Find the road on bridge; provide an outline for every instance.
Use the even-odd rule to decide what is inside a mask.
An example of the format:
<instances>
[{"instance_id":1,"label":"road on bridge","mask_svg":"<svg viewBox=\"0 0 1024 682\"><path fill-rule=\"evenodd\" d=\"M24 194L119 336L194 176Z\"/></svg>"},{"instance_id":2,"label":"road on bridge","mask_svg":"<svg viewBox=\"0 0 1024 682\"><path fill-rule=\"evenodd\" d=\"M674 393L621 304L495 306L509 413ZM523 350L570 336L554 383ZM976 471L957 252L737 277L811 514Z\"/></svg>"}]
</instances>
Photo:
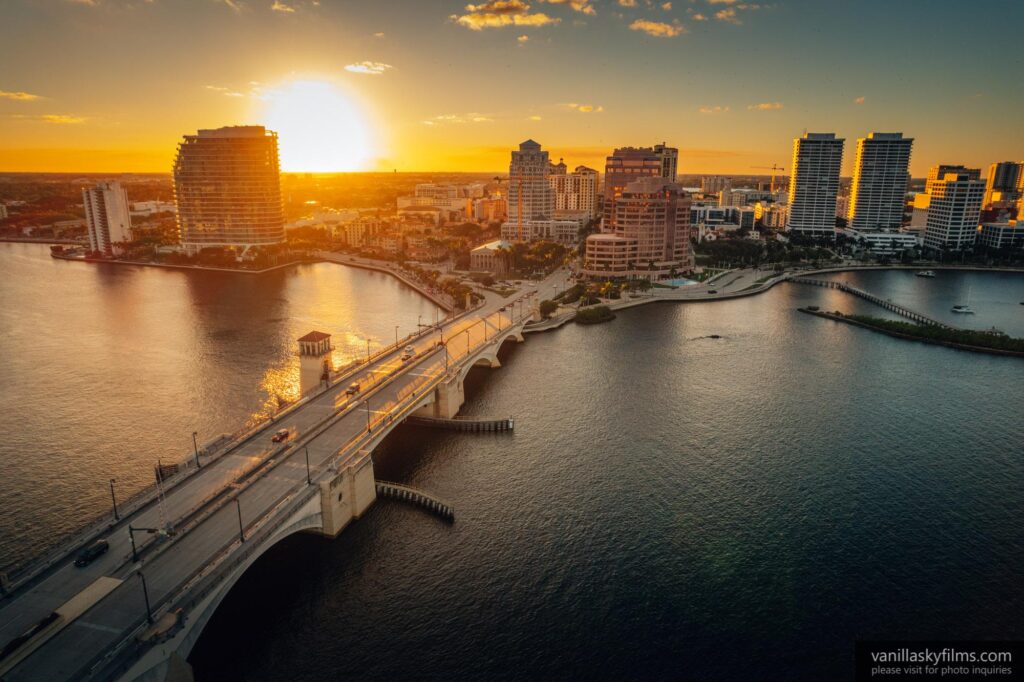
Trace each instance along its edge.
<instances>
[{"instance_id":1,"label":"road on bridge","mask_svg":"<svg viewBox=\"0 0 1024 682\"><path fill-rule=\"evenodd\" d=\"M529 314L528 301L513 306L516 295L507 299L489 295L481 308L449 321L409 342L417 353L415 360L403 362L398 347L338 378L330 388L248 436L228 452L206 463L200 470L165 494L161 504L153 503L120 520L107 535L111 550L84 569L74 567L72 554L32 584L4 600L0 609L0 647L16 638L103 575L125 581L83 615L51 637L4 676L4 680L62 680L84 675L102 654L132 635L147 616L141 572L154 611L212 562L239 543L240 526L243 534L271 513L280 502L306 485L307 461L314 472L338 455L339 447L366 433L367 427L391 426L389 415L412 402L417 390L440 376L512 323L512 315ZM128 525L138 528L172 527L175 533L169 539L135 532L141 562L133 561ZM291 431L290 441L276 445L270 438L281 427ZM560 270L539 285L539 290L565 280L565 273ZM346 397L345 388L356 380L363 386L359 395ZM443 333L444 348L438 348Z\"/></svg>"}]
</instances>

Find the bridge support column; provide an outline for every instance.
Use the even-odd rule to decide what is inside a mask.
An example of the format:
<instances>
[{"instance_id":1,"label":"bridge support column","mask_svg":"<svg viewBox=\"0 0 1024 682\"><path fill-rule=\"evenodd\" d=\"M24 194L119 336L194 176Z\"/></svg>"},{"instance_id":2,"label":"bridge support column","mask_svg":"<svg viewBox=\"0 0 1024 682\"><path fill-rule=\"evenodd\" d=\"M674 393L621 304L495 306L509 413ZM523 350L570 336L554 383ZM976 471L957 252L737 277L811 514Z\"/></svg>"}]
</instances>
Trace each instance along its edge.
<instances>
[{"instance_id":1,"label":"bridge support column","mask_svg":"<svg viewBox=\"0 0 1024 682\"><path fill-rule=\"evenodd\" d=\"M465 401L465 397L463 381L457 376L441 384L434 390L433 401L417 410L414 414L418 416L429 417L436 417L448 419L454 418Z\"/></svg>"},{"instance_id":2,"label":"bridge support column","mask_svg":"<svg viewBox=\"0 0 1024 682\"><path fill-rule=\"evenodd\" d=\"M361 450L341 463L335 476L320 483L320 497L323 525L321 533L329 537L336 537L352 519L358 519L376 499L376 487L372 459L369 451Z\"/></svg>"}]
</instances>

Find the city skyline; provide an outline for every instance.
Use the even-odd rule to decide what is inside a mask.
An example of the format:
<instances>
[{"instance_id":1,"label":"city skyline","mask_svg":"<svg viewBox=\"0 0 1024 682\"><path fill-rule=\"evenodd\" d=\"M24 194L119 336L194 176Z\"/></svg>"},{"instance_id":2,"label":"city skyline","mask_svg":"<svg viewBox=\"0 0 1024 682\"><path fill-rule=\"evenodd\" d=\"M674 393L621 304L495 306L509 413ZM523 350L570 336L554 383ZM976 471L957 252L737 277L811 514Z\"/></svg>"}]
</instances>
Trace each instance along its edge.
<instances>
[{"instance_id":1,"label":"city skyline","mask_svg":"<svg viewBox=\"0 0 1024 682\"><path fill-rule=\"evenodd\" d=\"M527 138L541 141L554 157L600 169L613 148L665 139L679 147L679 173L753 174L758 166L789 163L791 140L806 131L831 132L852 141L872 131L900 131L916 140L910 171L917 178L938 162L978 167L1024 157L1024 133L1014 118L1024 99L1012 86L1018 69L985 30L1024 19L1020 4L995 1L988 12L949 2L884 6L874 1L841 7L794 0L762 5L716 0L653 2L642 0L569 2L506 0L469 6L456 2L403 4L400 9L334 2L209 1L183 8L161 0L49 0L39 3L9 2L0 13L12 36L0 49L4 62L19 65L0 80L0 171L170 172L177 140L187 131L233 125L264 125L280 134L283 171L498 171L507 165L507 147ZM854 154L846 154L841 175L851 175Z\"/></svg>"}]
</instances>

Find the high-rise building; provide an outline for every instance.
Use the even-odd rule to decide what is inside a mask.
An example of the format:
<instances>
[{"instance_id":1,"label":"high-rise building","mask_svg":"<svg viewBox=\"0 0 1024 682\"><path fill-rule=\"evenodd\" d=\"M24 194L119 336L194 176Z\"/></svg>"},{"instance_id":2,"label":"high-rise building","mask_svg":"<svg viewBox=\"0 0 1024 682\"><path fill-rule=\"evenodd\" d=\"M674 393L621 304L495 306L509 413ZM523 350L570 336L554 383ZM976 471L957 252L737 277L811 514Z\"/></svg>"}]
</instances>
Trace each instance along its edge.
<instances>
[{"instance_id":1,"label":"high-rise building","mask_svg":"<svg viewBox=\"0 0 1024 682\"><path fill-rule=\"evenodd\" d=\"M626 147L615 149L612 155L606 158L603 199L603 219L602 230L606 232L614 232L615 201L625 188L627 184L643 177L661 177L664 170L663 156L651 148L640 148Z\"/></svg>"},{"instance_id":2,"label":"high-rise building","mask_svg":"<svg viewBox=\"0 0 1024 682\"><path fill-rule=\"evenodd\" d=\"M969 172L950 172L933 182L924 237L924 246L930 249L959 251L974 246L986 184Z\"/></svg>"},{"instance_id":3,"label":"high-rise building","mask_svg":"<svg viewBox=\"0 0 1024 682\"><path fill-rule=\"evenodd\" d=\"M834 236L836 219L836 200L839 184L839 178L845 139L836 138L834 133L806 133L801 137L794 140L788 201L789 209L787 230L808 236Z\"/></svg>"},{"instance_id":4,"label":"high-rise building","mask_svg":"<svg viewBox=\"0 0 1024 682\"><path fill-rule=\"evenodd\" d=\"M983 202L984 206L989 206L996 202L1015 202L1021 198L1021 189L1024 185L1024 163L1005 161L991 164L988 172L985 195Z\"/></svg>"},{"instance_id":5,"label":"high-rise building","mask_svg":"<svg viewBox=\"0 0 1024 682\"><path fill-rule=\"evenodd\" d=\"M678 167L678 148L668 147L664 141L663 143L654 146L654 152L658 155L661 160L661 176L672 183L676 182Z\"/></svg>"},{"instance_id":6,"label":"high-rise building","mask_svg":"<svg viewBox=\"0 0 1024 682\"><path fill-rule=\"evenodd\" d=\"M518 151L512 151L509 170L508 209L508 219L507 224L516 226L516 241L524 241L528 239L521 228L523 223L532 220L548 220L554 212L554 195L549 180L551 169L548 152L541 149L541 145L531 139L520 143Z\"/></svg>"},{"instance_id":7,"label":"high-rise building","mask_svg":"<svg viewBox=\"0 0 1024 682\"><path fill-rule=\"evenodd\" d=\"M902 133L884 133L870 132L867 137L858 139L857 149L847 213L848 227L859 230L899 230L903 221L907 189L907 173L914 138L904 138Z\"/></svg>"},{"instance_id":8,"label":"high-rise building","mask_svg":"<svg viewBox=\"0 0 1024 682\"><path fill-rule=\"evenodd\" d=\"M82 192L87 228L91 251L100 252L107 255L113 255L113 248L116 243L132 241L130 213L126 190L117 182L100 182L91 188L83 188Z\"/></svg>"},{"instance_id":9,"label":"high-rise building","mask_svg":"<svg viewBox=\"0 0 1024 682\"><path fill-rule=\"evenodd\" d=\"M719 194L720 192L730 190L731 186L732 178L725 176L705 176L701 178L701 190L705 195L712 194Z\"/></svg>"},{"instance_id":10,"label":"high-rise building","mask_svg":"<svg viewBox=\"0 0 1024 682\"><path fill-rule=\"evenodd\" d=\"M930 168L926 181L925 192L930 194L933 184L938 180L944 178L947 173L966 173L970 175L970 178L975 180L980 179L980 169L974 169L968 168L962 165L946 164L939 164Z\"/></svg>"},{"instance_id":11,"label":"high-rise building","mask_svg":"<svg viewBox=\"0 0 1024 682\"><path fill-rule=\"evenodd\" d=\"M200 131L195 135L186 135L179 145L174 167L175 198L178 208L178 223L181 243L191 253L210 247L229 247L244 251L249 248L283 243L285 236L281 192L277 134L259 126L234 126Z\"/></svg>"},{"instance_id":12,"label":"high-rise building","mask_svg":"<svg viewBox=\"0 0 1024 682\"><path fill-rule=\"evenodd\" d=\"M689 195L677 185L658 175L639 178L627 184L615 201L614 232L592 235L587 238L584 271L589 276L658 279L676 271L690 268L690 215L691 201Z\"/></svg>"},{"instance_id":13,"label":"high-rise building","mask_svg":"<svg viewBox=\"0 0 1024 682\"><path fill-rule=\"evenodd\" d=\"M597 217L598 183L598 171L582 166L577 166L572 173L557 173L549 176L549 183L554 194L554 214L584 213L588 220ZM563 169L565 164L559 164Z\"/></svg>"}]
</instances>

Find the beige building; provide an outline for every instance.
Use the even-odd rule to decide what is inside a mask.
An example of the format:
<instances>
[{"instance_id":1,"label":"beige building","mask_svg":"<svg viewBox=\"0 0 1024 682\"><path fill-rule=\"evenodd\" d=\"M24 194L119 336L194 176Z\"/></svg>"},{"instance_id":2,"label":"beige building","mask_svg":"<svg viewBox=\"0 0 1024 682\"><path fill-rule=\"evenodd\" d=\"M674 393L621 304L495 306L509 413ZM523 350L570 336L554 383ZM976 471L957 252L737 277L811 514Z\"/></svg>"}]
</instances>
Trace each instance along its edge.
<instances>
[{"instance_id":1,"label":"beige building","mask_svg":"<svg viewBox=\"0 0 1024 682\"><path fill-rule=\"evenodd\" d=\"M906 138L900 133L886 133L870 132L867 137L858 139L850 194L848 203L847 224L851 229L889 231L898 229L902 225L908 184L908 170L914 138Z\"/></svg>"},{"instance_id":2,"label":"beige building","mask_svg":"<svg viewBox=\"0 0 1024 682\"><path fill-rule=\"evenodd\" d=\"M470 269L479 272L488 272L500 276L505 275L508 271L509 261L508 254L511 244L503 240L497 240L475 247L470 253Z\"/></svg>"},{"instance_id":3,"label":"beige building","mask_svg":"<svg viewBox=\"0 0 1024 682\"><path fill-rule=\"evenodd\" d=\"M587 238L584 271L588 276L638 278L656 280L672 273L687 270L691 267L690 238L690 198L679 186L659 176L642 178L627 184L615 201L614 232L592 235Z\"/></svg>"},{"instance_id":4,"label":"beige building","mask_svg":"<svg viewBox=\"0 0 1024 682\"><path fill-rule=\"evenodd\" d=\"M924 235L924 246L937 251L946 249L956 251L972 247L976 238L985 187L985 183L968 172L950 172L940 179L936 179L932 187L926 227Z\"/></svg>"},{"instance_id":5,"label":"beige building","mask_svg":"<svg viewBox=\"0 0 1024 682\"><path fill-rule=\"evenodd\" d=\"M549 176L549 180L554 196L554 212L556 217L568 213L577 214L581 213L586 214L588 220L598 217L598 171L582 166L577 166L572 173L555 173Z\"/></svg>"}]
</instances>

